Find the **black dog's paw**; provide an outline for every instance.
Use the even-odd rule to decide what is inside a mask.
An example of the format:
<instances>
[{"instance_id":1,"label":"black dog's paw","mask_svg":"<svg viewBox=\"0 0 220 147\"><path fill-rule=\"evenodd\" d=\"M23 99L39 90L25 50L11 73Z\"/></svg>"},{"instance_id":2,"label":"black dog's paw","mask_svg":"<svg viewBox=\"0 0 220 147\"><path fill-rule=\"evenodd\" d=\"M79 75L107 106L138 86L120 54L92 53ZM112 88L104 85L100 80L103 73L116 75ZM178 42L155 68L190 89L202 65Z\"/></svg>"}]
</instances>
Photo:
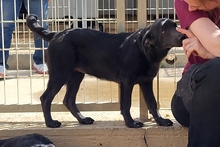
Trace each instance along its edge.
<instances>
[{"instance_id":1,"label":"black dog's paw","mask_svg":"<svg viewBox=\"0 0 220 147\"><path fill-rule=\"evenodd\" d=\"M85 125L89 124L93 124L94 120L93 119L89 117L86 117L84 118L78 123L83 124L87 124Z\"/></svg>"},{"instance_id":2,"label":"black dog's paw","mask_svg":"<svg viewBox=\"0 0 220 147\"><path fill-rule=\"evenodd\" d=\"M130 123L126 123L127 127L132 128L138 128L143 127L143 123L138 121L134 121Z\"/></svg>"},{"instance_id":3,"label":"black dog's paw","mask_svg":"<svg viewBox=\"0 0 220 147\"><path fill-rule=\"evenodd\" d=\"M52 120L54 121L46 122L46 126L52 128L57 128L61 126L61 123L59 121L55 120Z\"/></svg>"},{"instance_id":4,"label":"black dog's paw","mask_svg":"<svg viewBox=\"0 0 220 147\"><path fill-rule=\"evenodd\" d=\"M173 122L172 121L168 119L164 119L161 117L159 117L156 121L159 126L172 126L173 124Z\"/></svg>"}]
</instances>

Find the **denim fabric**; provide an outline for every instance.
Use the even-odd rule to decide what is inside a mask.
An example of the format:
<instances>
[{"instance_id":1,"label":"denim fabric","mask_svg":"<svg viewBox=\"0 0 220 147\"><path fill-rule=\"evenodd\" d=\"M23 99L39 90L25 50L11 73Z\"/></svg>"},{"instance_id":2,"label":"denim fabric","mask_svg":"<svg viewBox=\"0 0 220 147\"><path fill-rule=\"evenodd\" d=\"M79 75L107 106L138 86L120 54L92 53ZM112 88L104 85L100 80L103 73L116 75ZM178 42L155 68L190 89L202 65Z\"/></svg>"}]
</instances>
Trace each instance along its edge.
<instances>
[{"instance_id":1,"label":"denim fabric","mask_svg":"<svg viewBox=\"0 0 220 147\"><path fill-rule=\"evenodd\" d=\"M0 8L4 8L0 11L0 22L4 23L0 23L0 65L5 65L6 69L8 69L9 68L7 62L9 55L9 49L11 44L12 34L15 28L15 24L14 22L2 22L4 21L13 21L18 18L20 10L22 5L22 1L24 1L25 6L28 12L28 13L35 14L38 16L39 20L44 20L48 19L48 0L21 0L16 0L14 3L14 0L2 0L2 3L0 3ZM48 43L39 38L35 35L34 36L35 47L37 48L33 56L33 59L36 64L42 64L43 62L43 53L41 49L39 48L47 48L48 44ZM41 23L43 22L40 22L44 27L48 29L49 27L47 22ZM41 11L42 12L44 13L42 15ZM16 10L13 9L16 8ZM4 35L1 34L4 33ZM29 1L29 5L28 2L28 1Z\"/></svg>"}]
</instances>

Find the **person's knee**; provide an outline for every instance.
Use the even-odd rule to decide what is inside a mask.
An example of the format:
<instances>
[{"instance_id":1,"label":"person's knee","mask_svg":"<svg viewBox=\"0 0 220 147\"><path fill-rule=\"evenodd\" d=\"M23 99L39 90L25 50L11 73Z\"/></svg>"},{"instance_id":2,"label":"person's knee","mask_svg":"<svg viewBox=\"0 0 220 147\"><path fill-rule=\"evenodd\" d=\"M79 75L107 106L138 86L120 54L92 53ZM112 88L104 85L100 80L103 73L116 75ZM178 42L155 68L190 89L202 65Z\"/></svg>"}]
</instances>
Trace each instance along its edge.
<instances>
[{"instance_id":1,"label":"person's knee","mask_svg":"<svg viewBox=\"0 0 220 147\"><path fill-rule=\"evenodd\" d=\"M219 70L220 72L220 57L215 57L217 58L214 58L208 61L206 66L211 70L212 70L212 69L216 71L217 70Z\"/></svg>"},{"instance_id":2,"label":"person's knee","mask_svg":"<svg viewBox=\"0 0 220 147\"><path fill-rule=\"evenodd\" d=\"M216 57L216 58L210 60L205 63L201 66L200 67L199 69L195 71L194 75L192 77L193 81L198 82L204 81L204 79L205 79L211 82L211 81L215 80L214 81L218 80L216 81L220 80L219 76L220 70L220 57Z\"/></svg>"}]
</instances>

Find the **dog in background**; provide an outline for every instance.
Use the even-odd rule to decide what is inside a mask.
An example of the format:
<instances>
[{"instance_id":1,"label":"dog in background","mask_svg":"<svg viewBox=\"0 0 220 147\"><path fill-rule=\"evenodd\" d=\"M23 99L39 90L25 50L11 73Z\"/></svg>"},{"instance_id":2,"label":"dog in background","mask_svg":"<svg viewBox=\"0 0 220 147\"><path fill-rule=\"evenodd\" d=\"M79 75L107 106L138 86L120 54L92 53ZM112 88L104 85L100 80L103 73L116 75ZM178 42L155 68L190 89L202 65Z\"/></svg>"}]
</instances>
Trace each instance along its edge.
<instances>
[{"instance_id":1,"label":"dog in background","mask_svg":"<svg viewBox=\"0 0 220 147\"><path fill-rule=\"evenodd\" d=\"M46 126L54 128L60 127L61 123L57 120L53 120L51 114L51 105L52 101L63 85L66 84L66 93L63 102L66 107L81 124L91 124L95 121L89 117L84 117L79 111L75 102L77 93L85 74L93 75L98 78L113 81L119 84L120 90L120 109L127 127L138 128L143 126L142 122L133 120L130 113L132 91L135 84L139 84L140 87L149 110L158 125L165 126L170 126L174 123L171 120L162 118L158 112L157 105L153 91L153 79L157 74L160 66L160 62L165 58L169 50L173 47L178 47L182 46L182 40L186 38L184 35L176 31L177 25L172 20L163 18L157 20L151 25L132 33L124 33L112 34L89 29L67 29L60 32L52 32L42 27L37 21L37 15L32 14L27 17L26 21L29 28L40 37L50 42L50 44L47 50L47 57L46 61L49 69L49 79L47 88L40 98Z\"/></svg>"},{"instance_id":2,"label":"dog in background","mask_svg":"<svg viewBox=\"0 0 220 147\"><path fill-rule=\"evenodd\" d=\"M28 135L18 136L17 136L13 138L11 138L0 140L0 147L55 147L54 143L44 136L40 134L26 134Z\"/></svg>"},{"instance_id":3,"label":"dog in background","mask_svg":"<svg viewBox=\"0 0 220 147\"><path fill-rule=\"evenodd\" d=\"M94 20L90 21L91 20L87 21L86 20L87 26L88 29L92 29L96 30L98 28L99 31L103 32L104 30L103 24L98 22L99 21ZM82 21L77 21L78 28L82 28ZM64 16L63 20L64 19L73 19L73 16L68 17L70 16ZM72 22L70 26L70 28L74 28L74 23ZM82 18L77 18L80 19ZM67 23L69 22L64 22Z\"/></svg>"},{"instance_id":4,"label":"dog in background","mask_svg":"<svg viewBox=\"0 0 220 147\"><path fill-rule=\"evenodd\" d=\"M87 25L87 28L92 29L96 29L103 32L104 31L104 27L102 23L100 23L93 18L95 20L90 21L86 21ZM23 19L23 17L26 17L28 13L25 7L24 2L22 2L22 5L20 10L19 17L21 19ZM78 28L82 28L82 21L77 21ZM73 16L64 16L63 19L74 19ZM74 26L73 22L72 21L70 27L73 28ZM66 24L69 22L63 22ZM80 19L82 18L77 18Z\"/></svg>"}]
</instances>

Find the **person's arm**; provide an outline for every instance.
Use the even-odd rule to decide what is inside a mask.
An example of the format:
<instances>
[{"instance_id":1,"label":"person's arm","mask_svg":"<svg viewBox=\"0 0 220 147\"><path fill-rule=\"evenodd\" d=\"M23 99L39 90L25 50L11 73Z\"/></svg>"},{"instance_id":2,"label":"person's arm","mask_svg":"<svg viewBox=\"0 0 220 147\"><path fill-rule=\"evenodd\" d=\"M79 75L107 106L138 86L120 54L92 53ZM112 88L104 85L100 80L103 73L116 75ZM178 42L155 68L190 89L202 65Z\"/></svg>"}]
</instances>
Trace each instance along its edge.
<instances>
[{"instance_id":1,"label":"person's arm","mask_svg":"<svg viewBox=\"0 0 220 147\"><path fill-rule=\"evenodd\" d=\"M192 54L195 56L199 56L203 58L204 59L211 59L215 57L217 56L215 56L208 51L201 43L195 35L189 30L184 29L180 28L177 28L177 32L178 31L182 33L187 35L188 37L188 38L183 40L183 46L184 52L188 59Z\"/></svg>"},{"instance_id":2,"label":"person's arm","mask_svg":"<svg viewBox=\"0 0 220 147\"><path fill-rule=\"evenodd\" d=\"M214 56L216 57L220 57L220 31L219 27L218 27L208 18L200 18L196 20L187 28L196 36L206 50Z\"/></svg>"},{"instance_id":3,"label":"person's arm","mask_svg":"<svg viewBox=\"0 0 220 147\"><path fill-rule=\"evenodd\" d=\"M185 1L181 0L175 0L175 6L176 12L180 22L181 28L185 28L183 29L178 28L177 30L184 34L186 34L189 38L183 41L183 46L185 53L188 58L191 54L196 55L197 55L205 59L210 59L220 55L213 52L214 48L210 47L216 43L209 43L210 41L213 37L210 32L214 32L213 29L214 28L218 31L218 27L209 19L209 17L208 13L199 10L195 11L189 11L188 9L188 5ZM220 45L214 45L219 47L220 50ZM190 30L185 30L185 29L189 29ZM203 43L201 45L200 41L201 42ZM210 46L208 45L213 44ZM220 41L217 42L220 43ZM192 42L191 43L191 44L188 43Z\"/></svg>"},{"instance_id":4,"label":"person's arm","mask_svg":"<svg viewBox=\"0 0 220 147\"><path fill-rule=\"evenodd\" d=\"M185 39L183 42L183 46L185 54L186 54L188 58L191 54L199 56L205 59L211 59L215 57L220 57L220 30L209 18L203 17L194 21L188 28L188 30L178 28L177 30L182 33L187 35L190 38Z\"/></svg>"}]
</instances>

